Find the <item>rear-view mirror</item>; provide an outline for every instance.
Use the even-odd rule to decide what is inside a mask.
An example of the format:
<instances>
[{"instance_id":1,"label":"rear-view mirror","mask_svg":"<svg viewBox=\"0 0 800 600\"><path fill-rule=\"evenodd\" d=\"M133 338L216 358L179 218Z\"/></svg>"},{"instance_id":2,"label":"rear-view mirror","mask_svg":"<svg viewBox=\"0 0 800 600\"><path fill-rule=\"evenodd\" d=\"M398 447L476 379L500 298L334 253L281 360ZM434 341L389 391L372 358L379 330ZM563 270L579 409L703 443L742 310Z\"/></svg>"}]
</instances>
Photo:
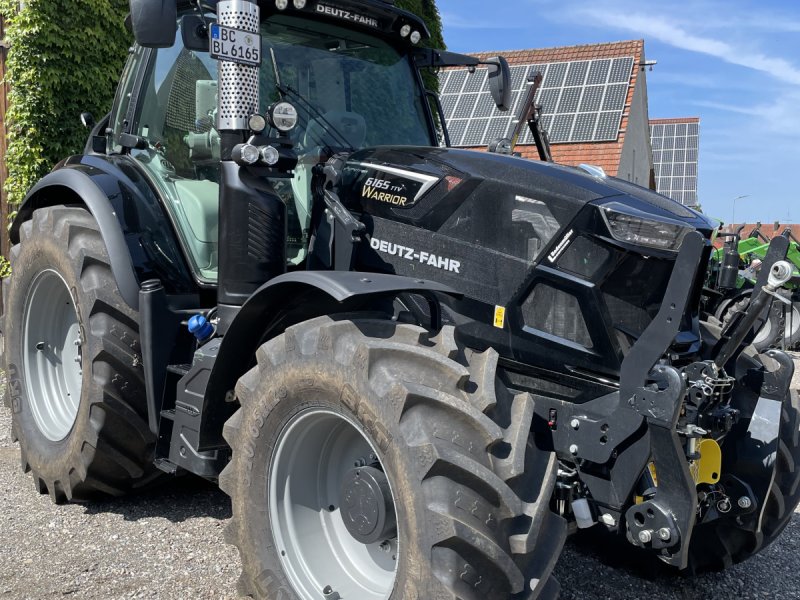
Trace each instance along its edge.
<instances>
[{"instance_id":1,"label":"rear-view mirror","mask_svg":"<svg viewBox=\"0 0 800 600\"><path fill-rule=\"evenodd\" d=\"M184 47L188 50L207 53L210 49L209 30L210 25L216 21L197 15L187 15L182 17L181 22L181 32Z\"/></svg>"},{"instance_id":2,"label":"rear-view mirror","mask_svg":"<svg viewBox=\"0 0 800 600\"><path fill-rule=\"evenodd\" d=\"M512 103L512 91L511 74L509 65L505 58L499 56L482 61L488 66L488 80L491 94L494 101L499 110L504 111L510 110Z\"/></svg>"},{"instance_id":3,"label":"rear-view mirror","mask_svg":"<svg viewBox=\"0 0 800 600\"><path fill-rule=\"evenodd\" d=\"M140 45L147 48L166 48L174 46L177 28L177 0L129 0L131 26L136 42Z\"/></svg>"}]
</instances>

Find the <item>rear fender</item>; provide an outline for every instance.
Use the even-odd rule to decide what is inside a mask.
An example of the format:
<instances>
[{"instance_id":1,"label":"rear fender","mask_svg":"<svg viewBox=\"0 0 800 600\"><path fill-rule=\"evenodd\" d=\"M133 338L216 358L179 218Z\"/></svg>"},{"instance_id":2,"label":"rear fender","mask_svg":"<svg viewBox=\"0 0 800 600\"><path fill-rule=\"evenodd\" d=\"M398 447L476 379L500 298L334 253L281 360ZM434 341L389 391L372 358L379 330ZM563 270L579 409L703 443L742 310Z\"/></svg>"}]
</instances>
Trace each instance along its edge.
<instances>
[{"instance_id":1,"label":"rear fender","mask_svg":"<svg viewBox=\"0 0 800 600\"><path fill-rule=\"evenodd\" d=\"M12 243L19 243L19 229L22 223L31 219L34 211L41 208L63 204L81 204L91 213L97 222L103 239L109 254L112 271L123 299L131 309L138 310L138 294L139 288L126 242L122 230L105 193L92 180L86 173L73 169L63 169L50 173L38 182L25 198L10 229L10 238Z\"/></svg>"},{"instance_id":2,"label":"rear fender","mask_svg":"<svg viewBox=\"0 0 800 600\"><path fill-rule=\"evenodd\" d=\"M31 218L34 211L41 208L59 205L84 206L95 219L109 254L111 268L122 298L129 307L138 311L140 282L152 278L161 278L171 292L182 293L195 292L196 288L158 197L128 157L110 157L81 156L70 158L56 166L55 170L40 180L30 191L21 205L9 231L12 244L19 243L19 230L22 224Z\"/></svg>"}]
</instances>

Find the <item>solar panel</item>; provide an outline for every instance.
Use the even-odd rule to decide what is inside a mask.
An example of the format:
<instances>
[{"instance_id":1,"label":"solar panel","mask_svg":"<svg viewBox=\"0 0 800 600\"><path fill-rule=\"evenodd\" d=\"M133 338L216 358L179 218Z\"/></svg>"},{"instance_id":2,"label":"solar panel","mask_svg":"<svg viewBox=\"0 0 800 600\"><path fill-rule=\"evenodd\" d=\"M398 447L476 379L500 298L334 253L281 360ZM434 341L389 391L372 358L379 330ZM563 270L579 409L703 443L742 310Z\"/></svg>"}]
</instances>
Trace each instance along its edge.
<instances>
[{"instance_id":1,"label":"solar panel","mask_svg":"<svg viewBox=\"0 0 800 600\"><path fill-rule=\"evenodd\" d=\"M509 136L513 127L512 116L516 115L527 91L527 78L538 72L543 74L543 83L536 100L542 107L542 125L553 143L611 141L617 140L628 93L634 60L631 56L614 59L604 59L511 66L513 104L509 112L498 111L490 95L486 69L478 68L471 75L467 69L452 69L440 73L441 98L453 145L471 147L483 146L498 138ZM520 144L533 144L532 136L526 129Z\"/></svg>"},{"instance_id":2,"label":"solar panel","mask_svg":"<svg viewBox=\"0 0 800 600\"><path fill-rule=\"evenodd\" d=\"M697 188L699 125L695 122L685 123L651 123L651 140L657 191L687 205L697 205Z\"/></svg>"},{"instance_id":3,"label":"solar panel","mask_svg":"<svg viewBox=\"0 0 800 600\"><path fill-rule=\"evenodd\" d=\"M487 79L487 70L483 69L479 70L473 75L467 78L463 90L464 93L473 92L481 92Z\"/></svg>"}]
</instances>

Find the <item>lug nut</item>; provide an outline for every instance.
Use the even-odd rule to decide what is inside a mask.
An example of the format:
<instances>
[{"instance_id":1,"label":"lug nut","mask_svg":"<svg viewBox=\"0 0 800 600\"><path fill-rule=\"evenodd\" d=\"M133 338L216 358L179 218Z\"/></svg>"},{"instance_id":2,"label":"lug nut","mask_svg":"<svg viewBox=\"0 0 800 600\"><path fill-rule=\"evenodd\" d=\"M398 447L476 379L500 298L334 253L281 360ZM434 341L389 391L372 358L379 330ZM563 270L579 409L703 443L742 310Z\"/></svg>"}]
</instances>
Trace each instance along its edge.
<instances>
[{"instance_id":1,"label":"lug nut","mask_svg":"<svg viewBox=\"0 0 800 600\"><path fill-rule=\"evenodd\" d=\"M743 496L738 499L737 503L739 507L746 510L747 509L751 508L752 504L752 503L751 499L747 496Z\"/></svg>"},{"instance_id":2,"label":"lug nut","mask_svg":"<svg viewBox=\"0 0 800 600\"><path fill-rule=\"evenodd\" d=\"M668 541L671 537L671 533L669 529L669 528L664 527L666 528L663 528L659 529L658 534L660 539L664 541Z\"/></svg>"},{"instance_id":3,"label":"lug nut","mask_svg":"<svg viewBox=\"0 0 800 600\"><path fill-rule=\"evenodd\" d=\"M639 532L638 537L640 542L644 544L649 543L651 542L652 538L652 534L651 530L643 530Z\"/></svg>"}]
</instances>

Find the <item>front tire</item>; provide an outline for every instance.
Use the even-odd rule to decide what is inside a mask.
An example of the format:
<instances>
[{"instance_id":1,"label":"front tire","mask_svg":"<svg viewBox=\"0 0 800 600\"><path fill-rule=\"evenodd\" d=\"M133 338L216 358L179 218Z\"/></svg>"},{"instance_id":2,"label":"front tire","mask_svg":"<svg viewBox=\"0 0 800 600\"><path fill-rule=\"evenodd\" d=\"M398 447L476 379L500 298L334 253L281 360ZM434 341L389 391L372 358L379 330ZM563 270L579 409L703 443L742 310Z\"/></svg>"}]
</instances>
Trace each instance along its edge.
<instances>
[{"instance_id":1,"label":"front tire","mask_svg":"<svg viewBox=\"0 0 800 600\"><path fill-rule=\"evenodd\" d=\"M233 519L226 532L227 540L238 547L244 565L239 591L262 599L329 598L444 600L491 600L554 597L559 587L550 574L566 535L565 522L548 509L558 466L554 455L538 451L529 436L534 407L528 394L513 394L496 379L497 354L490 350L476 355L458 349L450 327L433 339L420 327L379 320L335 320L325 317L295 326L257 351L258 364L239 381L236 392L242 406L225 425L224 434L233 449L233 459L220 476L220 486L232 497ZM373 479L385 476L395 526L386 539L360 543L353 538L354 520L364 525L360 533L372 529L384 495L359 495L352 491L352 469L366 461Z\"/></svg>"},{"instance_id":2,"label":"front tire","mask_svg":"<svg viewBox=\"0 0 800 600\"><path fill-rule=\"evenodd\" d=\"M4 284L5 304L6 365L13 416L13 437L20 441L22 469L32 472L35 488L41 493L49 493L54 502L85 501L105 496L120 496L153 480L157 472L151 463L155 440L147 425L142 369L140 359L137 314L123 302L110 268L108 254L94 218L83 208L56 206L37 210L20 228L20 243L11 248L12 277Z\"/></svg>"},{"instance_id":3,"label":"front tire","mask_svg":"<svg viewBox=\"0 0 800 600\"><path fill-rule=\"evenodd\" d=\"M697 526L692 538L688 571L693 574L723 570L742 562L761 552L776 540L791 521L800 502L800 394L795 390L790 390L790 398L782 404L775 470L775 476L766 499L759 531L753 531L748 528L740 527L732 520L723 519Z\"/></svg>"}]
</instances>

